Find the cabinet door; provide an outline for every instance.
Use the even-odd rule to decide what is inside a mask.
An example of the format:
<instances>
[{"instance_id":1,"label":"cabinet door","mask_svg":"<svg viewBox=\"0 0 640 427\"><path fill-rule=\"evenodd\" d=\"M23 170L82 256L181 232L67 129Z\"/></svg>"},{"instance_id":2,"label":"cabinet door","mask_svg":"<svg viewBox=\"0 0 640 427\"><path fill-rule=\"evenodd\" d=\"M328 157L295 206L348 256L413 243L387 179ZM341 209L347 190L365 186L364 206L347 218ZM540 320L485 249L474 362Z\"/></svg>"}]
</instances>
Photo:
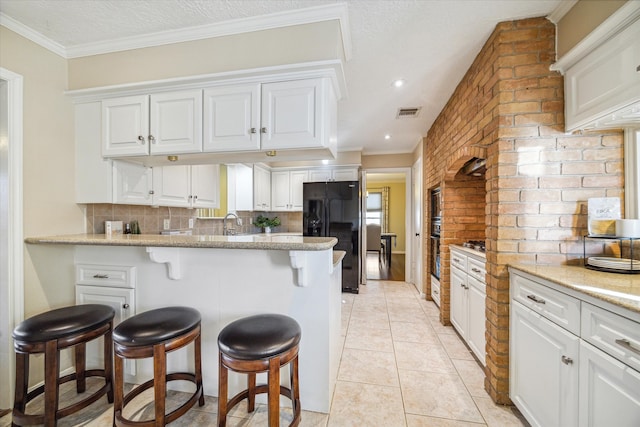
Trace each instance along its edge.
<instances>
[{"instance_id":1,"label":"cabinet door","mask_svg":"<svg viewBox=\"0 0 640 427\"><path fill-rule=\"evenodd\" d=\"M101 124L102 106L101 102L75 104L75 203L113 203L113 167L111 159L102 157L101 150Z\"/></svg>"},{"instance_id":2,"label":"cabinet door","mask_svg":"<svg viewBox=\"0 0 640 427\"><path fill-rule=\"evenodd\" d=\"M290 171L273 171L271 174L271 209L275 211L283 211L290 210Z\"/></svg>"},{"instance_id":3,"label":"cabinet door","mask_svg":"<svg viewBox=\"0 0 640 427\"><path fill-rule=\"evenodd\" d=\"M198 153L202 151L202 90L194 90L150 95L150 154Z\"/></svg>"},{"instance_id":4,"label":"cabinet door","mask_svg":"<svg viewBox=\"0 0 640 427\"><path fill-rule=\"evenodd\" d=\"M467 342L469 346L479 359L483 366L485 365L486 355L486 340L485 335L486 327L485 292L483 289L484 285L472 277L467 276L468 288L467 292L468 300L468 327Z\"/></svg>"},{"instance_id":5,"label":"cabinet door","mask_svg":"<svg viewBox=\"0 0 640 427\"><path fill-rule=\"evenodd\" d=\"M309 173L309 182L326 182L331 180L332 178L332 174L330 169L322 169L320 170L310 170Z\"/></svg>"},{"instance_id":6,"label":"cabinet door","mask_svg":"<svg viewBox=\"0 0 640 427\"><path fill-rule=\"evenodd\" d=\"M140 96L122 97L102 101L102 157L149 155L148 137L149 133L149 99L147 95Z\"/></svg>"},{"instance_id":7,"label":"cabinet door","mask_svg":"<svg viewBox=\"0 0 640 427\"><path fill-rule=\"evenodd\" d=\"M151 205L153 200L152 198L153 192L153 180L152 169L138 164L118 160L113 162L113 171L114 203L140 205Z\"/></svg>"},{"instance_id":8,"label":"cabinet door","mask_svg":"<svg viewBox=\"0 0 640 427\"><path fill-rule=\"evenodd\" d=\"M254 209L256 210L267 211L271 209L271 172L268 170L254 164L253 178L254 182Z\"/></svg>"},{"instance_id":9,"label":"cabinet door","mask_svg":"<svg viewBox=\"0 0 640 427\"><path fill-rule=\"evenodd\" d=\"M153 205L162 206L189 207L191 202L190 195L190 166L186 165L177 165L173 166L165 166L153 168Z\"/></svg>"},{"instance_id":10,"label":"cabinet door","mask_svg":"<svg viewBox=\"0 0 640 427\"><path fill-rule=\"evenodd\" d=\"M466 275L457 268L451 267L450 284L450 318L451 322L465 340L467 339L468 315L468 307L467 284Z\"/></svg>"},{"instance_id":11,"label":"cabinet door","mask_svg":"<svg viewBox=\"0 0 640 427\"><path fill-rule=\"evenodd\" d=\"M311 79L263 84L262 89L261 118L261 149L278 149L316 147L322 146L323 140L321 118L323 97L321 92L325 89L325 82L321 79Z\"/></svg>"},{"instance_id":12,"label":"cabinet door","mask_svg":"<svg viewBox=\"0 0 640 427\"><path fill-rule=\"evenodd\" d=\"M309 177L308 171L304 170L305 171L291 171L289 180L290 184L290 209L293 211L302 211L304 203L303 202L303 183L307 182Z\"/></svg>"},{"instance_id":13,"label":"cabinet door","mask_svg":"<svg viewBox=\"0 0 640 427\"><path fill-rule=\"evenodd\" d=\"M573 427L578 425L579 338L517 302L511 300L510 338L510 398L532 426L546 427L551 426Z\"/></svg>"},{"instance_id":14,"label":"cabinet door","mask_svg":"<svg viewBox=\"0 0 640 427\"><path fill-rule=\"evenodd\" d=\"M586 342L581 341L580 356L580 402L579 425L587 427L606 426L631 427L640 425L640 372L622 363Z\"/></svg>"},{"instance_id":15,"label":"cabinet door","mask_svg":"<svg viewBox=\"0 0 640 427\"><path fill-rule=\"evenodd\" d=\"M352 169L338 169L334 170L332 176L335 181L358 181L358 171L357 167Z\"/></svg>"},{"instance_id":16,"label":"cabinet door","mask_svg":"<svg viewBox=\"0 0 640 427\"><path fill-rule=\"evenodd\" d=\"M234 86L212 88L204 91L204 152L260 150L260 136L259 132L260 84Z\"/></svg>"},{"instance_id":17,"label":"cabinet door","mask_svg":"<svg viewBox=\"0 0 640 427\"><path fill-rule=\"evenodd\" d=\"M111 306L115 310L114 323L114 327L122 321L134 315L135 315L135 290L130 288L120 288L80 285L76 285L76 304L101 304ZM103 343L101 339L87 343L87 368L91 368L103 366ZM128 360L125 364L125 372L131 375L135 375L135 360Z\"/></svg>"},{"instance_id":18,"label":"cabinet door","mask_svg":"<svg viewBox=\"0 0 640 427\"><path fill-rule=\"evenodd\" d=\"M220 176L219 165L193 165L191 168L191 185L192 205L195 208L220 208L219 188Z\"/></svg>"}]
</instances>

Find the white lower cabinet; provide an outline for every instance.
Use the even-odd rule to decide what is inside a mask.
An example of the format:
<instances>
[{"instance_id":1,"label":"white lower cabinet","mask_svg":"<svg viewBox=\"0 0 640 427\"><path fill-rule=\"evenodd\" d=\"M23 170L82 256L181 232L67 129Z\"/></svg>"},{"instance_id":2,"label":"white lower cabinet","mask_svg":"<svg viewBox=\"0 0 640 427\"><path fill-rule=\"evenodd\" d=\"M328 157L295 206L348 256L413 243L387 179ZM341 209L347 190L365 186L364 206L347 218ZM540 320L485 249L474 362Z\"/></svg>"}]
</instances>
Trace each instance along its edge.
<instances>
[{"instance_id":1,"label":"white lower cabinet","mask_svg":"<svg viewBox=\"0 0 640 427\"><path fill-rule=\"evenodd\" d=\"M574 292L569 296L560 286L510 267L511 306L510 311L510 398L532 426L628 427L640 425L640 373L636 368L640 360L640 323L633 319L581 300L581 293Z\"/></svg>"},{"instance_id":2,"label":"white lower cabinet","mask_svg":"<svg viewBox=\"0 0 640 427\"><path fill-rule=\"evenodd\" d=\"M135 288L136 280L136 267L125 266L78 264L76 268L76 304L99 304L111 306L115 311L113 326L136 314ZM95 340L87 344L87 364L88 368L103 366L103 340ZM135 360L127 360L125 364L125 374L135 376Z\"/></svg>"},{"instance_id":3,"label":"white lower cabinet","mask_svg":"<svg viewBox=\"0 0 640 427\"><path fill-rule=\"evenodd\" d=\"M479 254L477 255L468 251L464 251L451 246L450 287L450 319L452 324L482 364L486 364L486 294L484 258Z\"/></svg>"}]
</instances>

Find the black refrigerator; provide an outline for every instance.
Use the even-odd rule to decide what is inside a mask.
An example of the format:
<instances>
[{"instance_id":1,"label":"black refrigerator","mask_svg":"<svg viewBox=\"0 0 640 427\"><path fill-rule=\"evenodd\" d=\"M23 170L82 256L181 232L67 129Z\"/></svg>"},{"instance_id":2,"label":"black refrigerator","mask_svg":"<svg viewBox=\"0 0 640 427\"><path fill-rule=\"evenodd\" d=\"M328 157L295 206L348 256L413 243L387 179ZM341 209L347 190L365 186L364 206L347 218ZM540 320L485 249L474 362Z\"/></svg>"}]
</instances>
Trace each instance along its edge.
<instances>
[{"instance_id":1,"label":"black refrigerator","mask_svg":"<svg viewBox=\"0 0 640 427\"><path fill-rule=\"evenodd\" d=\"M303 235L308 236L329 236L338 238L338 242L333 250L341 250L346 252L342 265L342 292L358 293L361 276L360 261L360 188L358 181L344 181L342 182L316 182L303 184Z\"/></svg>"}]
</instances>

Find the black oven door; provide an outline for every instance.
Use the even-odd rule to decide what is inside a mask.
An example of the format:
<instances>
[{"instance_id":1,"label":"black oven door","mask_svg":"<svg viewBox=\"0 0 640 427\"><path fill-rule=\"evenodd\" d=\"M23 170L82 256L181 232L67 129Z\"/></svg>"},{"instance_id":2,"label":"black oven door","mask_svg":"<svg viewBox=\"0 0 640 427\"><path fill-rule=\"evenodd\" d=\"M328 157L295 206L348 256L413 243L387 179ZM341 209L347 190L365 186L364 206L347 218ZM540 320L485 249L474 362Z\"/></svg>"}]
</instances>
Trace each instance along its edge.
<instances>
[{"instance_id":1,"label":"black oven door","mask_svg":"<svg viewBox=\"0 0 640 427\"><path fill-rule=\"evenodd\" d=\"M432 276L439 280L440 278L440 236L430 236L430 269Z\"/></svg>"}]
</instances>

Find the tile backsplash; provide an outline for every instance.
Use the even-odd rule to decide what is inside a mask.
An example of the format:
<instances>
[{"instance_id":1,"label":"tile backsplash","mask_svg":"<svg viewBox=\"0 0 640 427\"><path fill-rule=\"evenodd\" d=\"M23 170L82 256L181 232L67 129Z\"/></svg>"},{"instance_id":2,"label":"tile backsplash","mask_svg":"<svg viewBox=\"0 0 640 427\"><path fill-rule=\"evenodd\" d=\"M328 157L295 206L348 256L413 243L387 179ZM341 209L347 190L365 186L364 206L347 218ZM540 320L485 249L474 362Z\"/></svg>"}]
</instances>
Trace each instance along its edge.
<instances>
[{"instance_id":1,"label":"tile backsplash","mask_svg":"<svg viewBox=\"0 0 640 427\"><path fill-rule=\"evenodd\" d=\"M197 210L195 209L112 204L86 204L86 232L93 234L104 234L104 222L109 220L122 221L127 224L137 219L142 234L159 234L163 229L164 219L170 219L170 229L177 229L184 230L189 228L189 219L194 218L193 235L223 235L223 218L197 218ZM302 212L264 212L240 211L237 213L243 225L239 227L234 225L238 233L246 234L255 233L261 233L261 229L249 223L260 215L271 217L278 216L281 221L281 225L275 228L273 232L291 232L302 233ZM228 219L229 223L234 219Z\"/></svg>"}]
</instances>

